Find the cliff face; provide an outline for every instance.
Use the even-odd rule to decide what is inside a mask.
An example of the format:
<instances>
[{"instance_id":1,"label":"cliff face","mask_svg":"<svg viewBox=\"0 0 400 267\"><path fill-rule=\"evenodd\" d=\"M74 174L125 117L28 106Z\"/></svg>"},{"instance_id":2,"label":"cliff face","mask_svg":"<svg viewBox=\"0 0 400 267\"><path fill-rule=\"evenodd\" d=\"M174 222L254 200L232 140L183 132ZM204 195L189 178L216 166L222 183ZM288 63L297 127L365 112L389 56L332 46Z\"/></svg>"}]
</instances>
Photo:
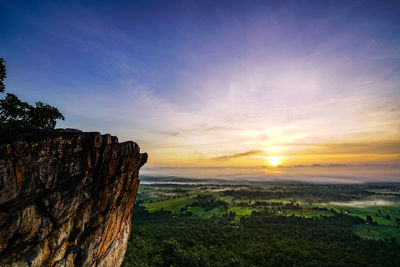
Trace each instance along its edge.
<instances>
[{"instance_id":1,"label":"cliff face","mask_svg":"<svg viewBox=\"0 0 400 267\"><path fill-rule=\"evenodd\" d=\"M116 137L93 132L87 133L76 130L34 130L21 133L0 134L0 266L7 266L11 264L18 266L118 266L122 263L131 228L131 209L134 203L139 183L138 175L139 169L147 160L147 154L140 154L138 145L133 142L119 143Z\"/></svg>"}]
</instances>

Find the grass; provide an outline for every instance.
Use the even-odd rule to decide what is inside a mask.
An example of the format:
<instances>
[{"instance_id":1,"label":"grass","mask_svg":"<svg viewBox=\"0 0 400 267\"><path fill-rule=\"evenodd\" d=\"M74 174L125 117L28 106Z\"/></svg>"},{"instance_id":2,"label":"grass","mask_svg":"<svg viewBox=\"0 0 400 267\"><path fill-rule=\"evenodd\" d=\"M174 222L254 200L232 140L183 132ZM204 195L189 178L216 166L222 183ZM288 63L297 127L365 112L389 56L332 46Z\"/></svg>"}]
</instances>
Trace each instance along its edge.
<instances>
[{"instance_id":1,"label":"grass","mask_svg":"<svg viewBox=\"0 0 400 267\"><path fill-rule=\"evenodd\" d=\"M180 197L182 198L173 198L156 202L157 201L153 201L153 203L145 203L144 206L151 212L153 212L162 209L177 213L181 212L181 208L182 208L193 203L195 199L184 197Z\"/></svg>"},{"instance_id":2,"label":"grass","mask_svg":"<svg viewBox=\"0 0 400 267\"><path fill-rule=\"evenodd\" d=\"M324 211L308 209L304 209L306 210L298 211L290 211L290 210L285 212L285 215L292 215L299 216L307 218L316 217L327 216L331 216L333 215L332 212L328 211Z\"/></svg>"},{"instance_id":3,"label":"grass","mask_svg":"<svg viewBox=\"0 0 400 267\"><path fill-rule=\"evenodd\" d=\"M395 218L400 218L400 201L394 202L390 205L377 205L353 206L351 202L319 203L303 199L296 199L296 203L302 207L302 210L291 210L284 206L294 200L290 198L283 198L281 199L267 199L258 201L282 203L282 206L268 206L266 207L278 215L287 216L294 215L308 218L333 215L331 209L338 213L342 212L348 215L359 217L365 220L367 216L371 216L372 220L378 223L378 226L365 224L354 226L354 233L364 238L375 239L389 239L393 237L400 242L400 229L396 225ZM223 195L219 186L216 191L212 186L208 190L203 187L191 187L187 192L188 196L184 193L175 192L175 186L166 187L147 186L139 189L140 198L145 201L143 205L151 212L163 209L175 213L182 213L181 209L186 207L184 212L189 211L192 215L206 219L216 216L221 216L226 213L224 207L219 207L206 211L202 208L197 206L189 206L195 201L198 194L211 194L216 198L224 201L228 203L228 213L233 211L236 215L234 222L240 220L240 217L250 215L254 211L262 211L264 207L241 206L239 203L244 202L250 205L255 204L255 200L250 199L236 200L231 196ZM316 207L323 208L327 208L327 210L322 210L312 209ZM390 220L386 219L386 215L390 215ZM267 191L271 188L263 188Z\"/></svg>"},{"instance_id":4,"label":"grass","mask_svg":"<svg viewBox=\"0 0 400 267\"><path fill-rule=\"evenodd\" d=\"M225 213L225 209L222 207L217 207L207 211L199 207L190 207L190 210L188 207L188 210L193 211L192 210L196 211L193 213L193 215L206 219L210 218L214 216L220 216L220 215Z\"/></svg>"},{"instance_id":5,"label":"grass","mask_svg":"<svg viewBox=\"0 0 400 267\"><path fill-rule=\"evenodd\" d=\"M379 206L365 207L361 208L338 205L334 205L327 203L322 203L318 204L315 204L315 206L328 208L328 209L332 208L339 213L341 210L345 211L348 215L353 216L359 217L365 220L367 216L371 216L372 220L377 222L379 225L386 226L396 226L395 218L400 218L400 205L386 206ZM390 220L384 218L386 215L390 215ZM375 215L378 214L378 216Z\"/></svg>"},{"instance_id":6,"label":"grass","mask_svg":"<svg viewBox=\"0 0 400 267\"><path fill-rule=\"evenodd\" d=\"M181 213L181 209L187 206L187 208L184 212L188 211L192 212L192 215L200 217L204 219L210 218L214 216L219 216L225 213L225 209L223 207L219 207L206 211L202 208L197 206L189 206L196 200L193 198L181 197L183 198L173 198L156 202L154 200L153 203L145 203L144 205L150 212L154 212L161 209L173 212L174 213Z\"/></svg>"},{"instance_id":7,"label":"grass","mask_svg":"<svg viewBox=\"0 0 400 267\"><path fill-rule=\"evenodd\" d=\"M397 243L400 243L400 228L398 227L387 226L379 225L378 226L366 224L359 224L353 226L353 232L357 235L363 238L367 239L378 240L395 238Z\"/></svg>"},{"instance_id":8,"label":"grass","mask_svg":"<svg viewBox=\"0 0 400 267\"><path fill-rule=\"evenodd\" d=\"M246 207L238 206L231 206L228 208L228 212L234 212L239 216L246 216L251 215L252 211L258 211L261 209L257 208Z\"/></svg>"}]
</instances>

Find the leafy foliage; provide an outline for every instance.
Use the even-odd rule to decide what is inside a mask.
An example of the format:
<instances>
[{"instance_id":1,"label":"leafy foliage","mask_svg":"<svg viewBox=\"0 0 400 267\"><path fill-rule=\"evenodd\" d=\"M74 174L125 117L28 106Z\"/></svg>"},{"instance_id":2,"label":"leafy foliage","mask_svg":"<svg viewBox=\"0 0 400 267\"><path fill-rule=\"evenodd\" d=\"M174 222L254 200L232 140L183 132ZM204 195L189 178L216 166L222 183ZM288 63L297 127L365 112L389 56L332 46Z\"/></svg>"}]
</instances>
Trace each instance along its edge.
<instances>
[{"instance_id":1,"label":"leafy foliage","mask_svg":"<svg viewBox=\"0 0 400 267\"><path fill-rule=\"evenodd\" d=\"M360 218L339 214L333 216L308 219L294 216L279 216L273 215L267 211L255 212L250 216L242 217L238 224L234 224L226 217L213 218L206 220L191 216L178 215L165 211L150 213L138 204L134 206L133 228L123 266L396 266L400 259L399 251L400 245L392 241L384 241L364 240L353 234L352 229L353 225L367 223Z\"/></svg>"},{"instance_id":2,"label":"leafy foliage","mask_svg":"<svg viewBox=\"0 0 400 267\"><path fill-rule=\"evenodd\" d=\"M34 107L26 102L21 101L16 95L9 93L2 99L0 99L0 129L8 130L12 129L35 128L54 128L56 125L56 120L59 119L64 120L64 116L60 113L58 109L42 102L36 102ZM4 59L0 58L0 92L4 94L5 88L3 80L6 76L6 69L4 63Z\"/></svg>"},{"instance_id":3,"label":"leafy foliage","mask_svg":"<svg viewBox=\"0 0 400 267\"><path fill-rule=\"evenodd\" d=\"M190 205L193 206L198 206L202 208L206 211L208 211L212 209L220 206L227 207L227 203L226 202L219 199L216 199L214 196L210 195L203 194L199 194L196 198L197 201L194 202Z\"/></svg>"},{"instance_id":4,"label":"leafy foliage","mask_svg":"<svg viewBox=\"0 0 400 267\"><path fill-rule=\"evenodd\" d=\"M400 259L396 252L400 247L400 238L398 204L400 188L398 184L326 185L273 183L261 185L210 184L206 185L180 184L160 184L142 185L139 189L138 200L134 207L133 228L123 266L398 266ZM371 199L386 199L392 202L390 206L342 206L342 203L351 203L356 200L357 205L370 202ZM186 192L186 196L179 195Z\"/></svg>"}]
</instances>

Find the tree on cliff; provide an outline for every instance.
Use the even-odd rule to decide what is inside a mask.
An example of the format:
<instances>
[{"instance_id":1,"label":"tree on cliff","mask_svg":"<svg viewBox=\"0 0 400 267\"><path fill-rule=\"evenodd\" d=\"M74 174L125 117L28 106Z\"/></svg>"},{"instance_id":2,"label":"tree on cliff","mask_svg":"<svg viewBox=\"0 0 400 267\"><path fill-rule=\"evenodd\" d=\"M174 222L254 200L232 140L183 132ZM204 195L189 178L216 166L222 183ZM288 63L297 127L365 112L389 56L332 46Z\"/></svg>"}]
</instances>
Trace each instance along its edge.
<instances>
[{"instance_id":1,"label":"tree on cliff","mask_svg":"<svg viewBox=\"0 0 400 267\"><path fill-rule=\"evenodd\" d=\"M10 93L6 93L5 97L0 100L0 129L4 130L30 128L54 128L56 125L56 120L59 119L64 120L64 116L60 113L58 109L42 102L36 102L34 107L26 102L21 101L16 95ZM5 89L4 80L7 76L4 58L0 58L0 93L4 93Z\"/></svg>"}]
</instances>

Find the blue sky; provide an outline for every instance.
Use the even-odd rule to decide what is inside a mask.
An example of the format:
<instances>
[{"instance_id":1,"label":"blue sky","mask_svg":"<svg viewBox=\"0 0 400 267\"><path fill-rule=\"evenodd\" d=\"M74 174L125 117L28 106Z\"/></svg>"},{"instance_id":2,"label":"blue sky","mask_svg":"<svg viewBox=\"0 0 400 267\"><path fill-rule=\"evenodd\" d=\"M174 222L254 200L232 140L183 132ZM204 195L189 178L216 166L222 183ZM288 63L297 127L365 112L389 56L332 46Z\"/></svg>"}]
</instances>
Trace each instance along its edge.
<instances>
[{"instance_id":1,"label":"blue sky","mask_svg":"<svg viewBox=\"0 0 400 267\"><path fill-rule=\"evenodd\" d=\"M0 56L5 58L8 71L7 88L29 102L41 100L60 108L67 119L57 126L115 134L122 140L136 140L150 155L149 167L188 166L262 166L269 157L279 157L283 164L385 164L398 165L400 161L400 128L400 2L396 1L6 1L0 1Z\"/></svg>"}]
</instances>

